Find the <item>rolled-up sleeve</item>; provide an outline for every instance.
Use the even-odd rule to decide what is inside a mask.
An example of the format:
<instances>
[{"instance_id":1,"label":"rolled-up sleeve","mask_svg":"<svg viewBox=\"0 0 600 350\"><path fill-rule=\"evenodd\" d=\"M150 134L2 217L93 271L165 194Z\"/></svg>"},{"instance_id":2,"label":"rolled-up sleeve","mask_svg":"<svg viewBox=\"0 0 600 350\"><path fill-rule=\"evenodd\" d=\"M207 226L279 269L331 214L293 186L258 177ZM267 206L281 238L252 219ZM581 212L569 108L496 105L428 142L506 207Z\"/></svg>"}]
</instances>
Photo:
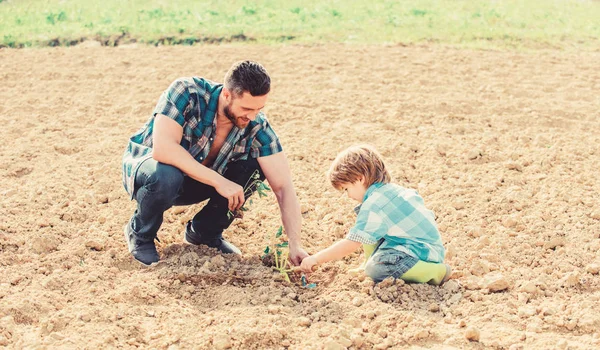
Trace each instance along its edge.
<instances>
[{"instance_id":1,"label":"rolled-up sleeve","mask_svg":"<svg viewBox=\"0 0 600 350\"><path fill-rule=\"evenodd\" d=\"M362 206L358 214L355 226L350 229L345 239L365 244L375 244L386 235L388 227L385 217L381 212L377 205L370 204L367 200Z\"/></svg>"},{"instance_id":2,"label":"rolled-up sleeve","mask_svg":"<svg viewBox=\"0 0 600 350\"><path fill-rule=\"evenodd\" d=\"M256 133L251 149L251 157L256 158L263 157L275 154L281 152L283 149L277 136L275 132L270 125L265 119L260 130Z\"/></svg>"}]
</instances>

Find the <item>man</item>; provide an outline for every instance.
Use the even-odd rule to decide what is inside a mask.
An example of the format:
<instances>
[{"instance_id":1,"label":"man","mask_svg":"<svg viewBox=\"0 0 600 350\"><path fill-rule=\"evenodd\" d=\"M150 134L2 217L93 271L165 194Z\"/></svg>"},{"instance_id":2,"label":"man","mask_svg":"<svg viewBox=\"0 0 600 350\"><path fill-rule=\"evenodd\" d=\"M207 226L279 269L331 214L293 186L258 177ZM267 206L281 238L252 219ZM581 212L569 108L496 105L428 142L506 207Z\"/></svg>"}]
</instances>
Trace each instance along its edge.
<instances>
[{"instance_id":1,"label":"man","mask_svg":"<svg viewBox=\"0 0 600 350\"><path fill-rule=\"evenodd\" d=\"M307 254L302 247L300 238L301 218L299 203L291 181L289 165L278 139L262 110L265 105L270 89L270 76L261 64L250 61L243 61L234 64L225 75L224 84L218 84L199 77L177 79L161 96L148 122L131 137L123 158L123 179L125 188L138 207L124 229L130 253L142 264L149 265L160 260L154 243L165 211L174 205L187 205L209 200L185 227L185 239L189 244L213 246L223 253L241 254L239 249L222 237L223 230L230 226L234 218L231 214L241 208L247 198L257 188L252 188L244 193L244 186L252 176L258 173L261 180L267 179L278 201L282 221L289 240L290 260L297 266Z\"/></svg>"}]
</instances>

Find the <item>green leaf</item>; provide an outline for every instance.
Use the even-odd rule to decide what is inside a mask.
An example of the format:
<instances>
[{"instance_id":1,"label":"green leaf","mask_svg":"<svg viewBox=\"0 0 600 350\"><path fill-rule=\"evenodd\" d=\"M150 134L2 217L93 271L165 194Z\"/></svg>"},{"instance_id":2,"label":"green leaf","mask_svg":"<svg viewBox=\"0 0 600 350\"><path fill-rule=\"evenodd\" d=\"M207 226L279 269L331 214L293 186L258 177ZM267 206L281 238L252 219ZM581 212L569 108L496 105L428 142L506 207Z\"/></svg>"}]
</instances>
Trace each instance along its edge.
<instances>
[{"instance_id":1,"label":"green leaf","mask_svg":"<svg viewBox=\"0 0 600 350\"><path fill-rule=\"evenodd\" d=\"M287 242L283 242L275 245L278 246L276 247L282 248L290 246L288 245L290 244L286 241Z\"/></svg>"},{"instance_id":2,"label":"green leaf","mask_svg":"<svg viewBox=\"0 0 600 350\"><path fill-rule=\"evenodd\" d=\"M243 211L248 211L248 208L244 207L241 207L240 210Z\"/></svg>"},{"instance_id":3,"label":"green leaf","mask_svg":"<svg viewBox=\"0 0 600 350\"><path fill-rule=\"evenodd\" d=\"M276 238L280 237L283 233L283 228L281 225L278 229L278 230L275 236Z\"/></svg>"},{"instance_id":4,"label":"green leaf","mask_svg":"<svg viewBox=\"0 0 600 350\"><path fill-rule=\"evenodd\" d=\"M264 258L268 255L270 251L270 247L268 246L264 249L263 253L264 252L263 256L261 257Z\"/></svg>"}]
</instances>

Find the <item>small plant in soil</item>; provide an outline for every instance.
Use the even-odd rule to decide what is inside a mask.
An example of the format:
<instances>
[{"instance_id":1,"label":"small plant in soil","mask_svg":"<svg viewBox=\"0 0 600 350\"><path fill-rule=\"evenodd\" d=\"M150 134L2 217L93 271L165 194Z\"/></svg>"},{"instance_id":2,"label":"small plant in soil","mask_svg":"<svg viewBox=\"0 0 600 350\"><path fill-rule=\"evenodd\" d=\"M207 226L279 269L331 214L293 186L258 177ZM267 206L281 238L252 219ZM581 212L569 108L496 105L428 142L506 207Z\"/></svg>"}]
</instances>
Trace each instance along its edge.
<instances>
[{"instance_id":1,"label":"small plant in soil","mask_svg":"<svg viewBox=\"0 0 600 350\"><path fill-rule=\"evenodd\" d=\"M268 237L269 242L267 246L264 250L261 258L264 265L269 266L280 273L286 281L291 283L290 273L296 271L294 267L290 263L288 259L289 255L289 243L286 241L281 241L280 237L283 235L283 229L281 225L273 236ZM308 283L306 276L302 273L301 278L301 283L302 287L309 288L311 289L316 287L316 283Z\"/></svg>"},{"instance_id":2,"label":"small plant in soil","mask_svg":"<svg viewBox=\"0 0 600 350\"><path fill-rule=\"evenodd\" d=\"M259 198L265 197L267 196L267 192L272 190L260 179L260 174L258 170L255 170L250 177L246 183L243 188L245 198L251 195L254 190L259 194ZM243 212L249 209L243 206L237 210L233 211L229 210L227 214L229 219L234 218L243 218ZM253 202L251 198L248 202L251 206Z\"/></svg>"},{"instance_id":3,"label":"small plant in soil","mask_svg":"<svg viewBox=\"0 0 600 350\"><path fill-rule=\"evenodd\" d=\"M286 281L291 282L288 274L294 270L288 260L289 252L288 245L290 244L286 241L276 243L283 234L283 228L281 225L273 236L272 235L267 246L264 250L264 254L261 258L263 262L266 266L270 266L281 274Z\"/></svg>"}]
</instances>

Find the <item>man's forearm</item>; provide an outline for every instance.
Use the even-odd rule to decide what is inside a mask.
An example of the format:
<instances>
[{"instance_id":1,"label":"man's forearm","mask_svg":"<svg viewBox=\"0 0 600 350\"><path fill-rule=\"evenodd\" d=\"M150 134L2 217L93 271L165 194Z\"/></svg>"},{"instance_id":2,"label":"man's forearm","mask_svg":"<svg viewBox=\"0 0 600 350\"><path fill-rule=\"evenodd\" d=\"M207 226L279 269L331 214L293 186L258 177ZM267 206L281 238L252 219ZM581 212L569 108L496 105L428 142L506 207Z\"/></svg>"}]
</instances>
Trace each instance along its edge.
<instances>
[{"instance_id":1,"label":"man's forearm","mask_svg":"<svg viewBox=\"0 0 600 350\"><path fill-rule=\"evenodd\" d=\"M197 161L182 147L178 144L162 144L160 147L153 149L153 158L162 163L174 166L195 180L214 187L220 179L222 177L217 172L203 165Z\"/></svg>"},{"instance_id":2,"label":"man's forearm","mask_svg":"<svg viewBox=\"0 0 600 350\"><path fill-rule=\"evenodd\" d=\"M301 218L300 206L294 189L291 187L274 192L278 201L281 213L282 222L290 245L301 246L301 239L300 235L302 216Z\"/></svg>"}]
</instances>

